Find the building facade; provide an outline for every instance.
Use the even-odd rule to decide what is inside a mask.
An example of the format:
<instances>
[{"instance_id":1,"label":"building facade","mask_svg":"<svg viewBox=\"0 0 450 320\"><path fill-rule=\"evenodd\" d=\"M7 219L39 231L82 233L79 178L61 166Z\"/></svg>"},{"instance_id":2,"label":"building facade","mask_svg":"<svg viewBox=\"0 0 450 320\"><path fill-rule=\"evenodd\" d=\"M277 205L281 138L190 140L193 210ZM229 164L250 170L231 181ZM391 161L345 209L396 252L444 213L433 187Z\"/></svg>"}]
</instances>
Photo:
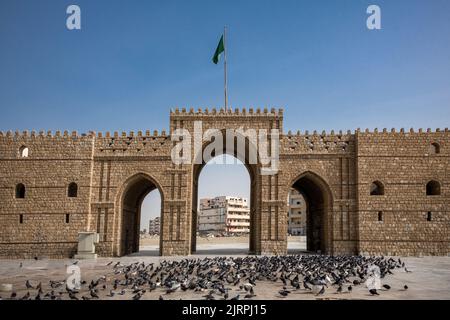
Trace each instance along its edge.
<instances>
[{"instance_id":1,"label":"building facade","mask_svg":"<svg viewBox=\"0 0 450 320\"><path fill-rule=\"evenodd\" d=\"M147 232L151 235L159 235L160 233L160 217L156 217L154 218L149 220L149 232Z\"/></svg>"},{"instance_id":2,"label":"building facade","mask_svg":"<svg viewBox=\"0 0 450 320\"><path fill-rule=\"evenodd\" d=\"M288 231L289 235L298 236L306 236L306 217L307 213L306 201L304 197L300 192L295 189L291 189L289 193L288 204Z\"/></svg>"},{"instance_id":3,"label":"building facade","mask_svg":"<svg viewBox=\"0 0 450 320\"><path fill-rule=\"evenodd\" d=\"M200 209L198 217L198 230L200 234L210 233L218 235L243 234L248 234L250 231L250 210L248 202L248 199L240 197L222 196L221 197L209 198L200 200Z\"/></svg>"},{"instance_id":4,"label":"building facade","mask_svg":"<svg viewBox=\"0 0 450 320\"><path fill-rule=\"evenodd\" d=\"M224 148L215 152L232 154L246 164L251 179L250 214L250 254L283 254L287 252L288 214L286 199L292 187L304 195L308 207L307 244L309 250L330 254L439 255L448 255L450 251L450 135L448 130L356 130L352 132L283 132L283 110L251 109L240 110L176 109L170 113L170 132L93 133L83 134L63 132L0 132L0 258L51 257L68 257L76 254L79 231L98 232L100 241L96 247L99 256L123 256L139 249L139 218L143 197L155 188L161 193L161 220L160 253L164 255L188 255L196 252L196 238L199 176L206 163L173 163L171 156L173 148L179 140L174 133L180 128L192 133L200 120L204 132L213 128L222 131L230 129L279 131L279 170L273 175L263 174L265 163L248 161L248 152L256 146L245 137L245 153ZM206 142L200 145L193 144L189 151L193 157L207 151L210 143Z\"/></svg>"}]
</instances>

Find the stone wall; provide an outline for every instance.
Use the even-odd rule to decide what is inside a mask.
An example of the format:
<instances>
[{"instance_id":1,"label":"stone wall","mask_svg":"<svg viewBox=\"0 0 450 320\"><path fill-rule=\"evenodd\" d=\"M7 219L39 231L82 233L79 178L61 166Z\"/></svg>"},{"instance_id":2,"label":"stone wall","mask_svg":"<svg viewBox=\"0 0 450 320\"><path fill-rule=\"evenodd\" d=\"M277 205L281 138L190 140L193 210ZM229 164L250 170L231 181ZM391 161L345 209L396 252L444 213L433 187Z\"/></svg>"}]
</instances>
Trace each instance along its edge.
<instances>
[{"instance_id":1,"label":"stone wall","mask_svg":"<svg viewBox=\"0 0 450 320\"><path fill-rule=\"evenodd\" d=\"M450 253L450 217L449 213L450 195L450 153L448 149L450 145L450 136L447 130L443 132L416 132L412 131L390 132L357 132L356 137L358 147L357 166L358 181L359 235L360 233L359 251L367 254L412 255L446 255ZM439 182L441 187L441 195L426 196L426 184L433 179ZM373 181L380 181L384 186L384 195L370 196L370 186ZM431 148L433 143L440 144L440 154L433 154ZM378 213L381 212L383 221L378 221ZM427 221L428 212L431 212L431 221Z\"/></svg>"},{"instance_id":2,"label":"stone wall","mask_svg":"<svg viewBox=\"0 0 450 320\"><path fill-rule=\"evenodd\" d=\"M124 229L134 233L138 222L141 201L150 190L158 189L162 198L160 254L165 255L185 255L195 252L195 224L197 205L198 178L204 164L174 164L171 160L171 151L174 144L170 137L176 129L187 129L193 134L195 121L202 121L203 129L280 129L280 167L277 175L262 175L260 163L248 165L252 182L251 193L251 252L259 254L285 254L287 249L287 195L293 186L308 194L315 215L320 215L320 228L314 236L321 241L324 253L338 254L445 255L450 254L449 221L450 192L449 188L450 136L447 129L442 131L374 132L325 132L283 133L283 110L251 109L232 110L197 110L176 109L170 112L170 132L91 133L87 134L52 132L0 133L0 258L21 258L38 256L67 257L76 253L78 231L95 231L101 235L97 250L100 256L118 256L128 253L127 246L135 240L134 235L128 234L128 245L125 240ZM441 195L427 196L424 188L429 180L439 181L441 188ZM373 181L380 181L384 187L384 195L370 196L370 188ZM20 183L25 184L25 199L16 199L16 186ZM68 185L75 182L78 187L77 197L68 197ZM20 150L24 146L30 149L28 157L21 157ZM433 143L439 145L439 154L433 154ZM200 153L207 147L206 143L200 146ZM245 155L237 155L245 161ZM381 212L382 221L378 221Z\"/></svg>"},{"instance_id":3,"label":"stone wall","mask_svg":"<svg viewBox=\"0 0 450 320\"><path fill-rule=\"evenodd\" d=\"M71 134L61 133L14 133L0 134L0 223L1 227L0 236L0 256L5 257L68 256L76 252L78 232L86 229L90 211L91 173L94 145L94 139L92 135L80 136L76 133ZM18 183L24 183L26 190L24 199L15 199L15 188ZM68 185L73 182L78 185L78 198L68 198ZM19 149L24 146L29 148L29 158L20 158ZM69 217L69 223L65 223L67 213ZM22 223L19 222L22 214Z\"/></svg>"}]
</instances>

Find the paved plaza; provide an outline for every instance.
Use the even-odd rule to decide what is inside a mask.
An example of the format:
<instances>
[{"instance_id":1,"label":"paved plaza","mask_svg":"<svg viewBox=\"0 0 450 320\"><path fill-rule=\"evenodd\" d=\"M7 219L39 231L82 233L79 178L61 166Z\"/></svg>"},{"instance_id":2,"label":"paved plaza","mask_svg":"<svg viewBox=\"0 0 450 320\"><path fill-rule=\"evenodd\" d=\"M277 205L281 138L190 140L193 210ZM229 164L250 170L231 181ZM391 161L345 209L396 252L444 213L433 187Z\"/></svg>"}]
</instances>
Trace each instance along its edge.
<instances>
[{"instance_id":1,"label":"paved plaza","mask_svg":"<svg viewBox=\"0 0 450 320\"><path fill-rule=\"evenodd\" d=\"M400 257L405 262L408 272L403 268L395 269L392 275L388 275L382 280L382 284L387 284L392 288L389 290L379 289L379 296L372 296L364 285L353 286L353 290L349 293L346 285L342 293L337 293L337 286L328 286L323 295L318 296L305 289L294 290L286 297L281 297L278 292L283 288L282 282L257 281L254 290L256 295L253 299L265 299L269 300L286 299L308 300L317 299L450 299L450 257ZM103 281L98 292L99 299L131 299L133 294L131 289L126 289L123 295L117 294L113 297L108 297L111 288L111 284L115 278L112 266L120 261L123 266L136 262L153 263L157 265L163 260L197 259L206 257L225 256L245 257L247 248L245 243L238 243L233 245L233 249L229 249L230 245L222 244L210 244L200 243L198 249L198 254L187 257L158 257L156 247L150 245L142 247L140 252L127 257L117 258L99 258L95 260L81 260L77 262L81 272L81 279L88 283L101 277L106 276L104 283L107 287L103 289ZM18 298L23 297L28 291L33 298L38 290L26 288L25 284L28 279L34 287L41 281L44 293L51 291L50 281L64 281L69 276L66 272L68 266L72 265L76 261L71 259L53 260L42 259L37 260L0 260L0 284L12 284ZM165 299L203 299L207 292L195 292L191 290L185 292L178 290L168 295L163 288L157 288L155 291L143 293L142 300L157 299L161 296ZM240 294L242 300L246 292L231 285L230 297ZM290 246L290 250L298 254L302 251L301 242ZM2 299L10 298L11 292L0 292ZM65 291L64 285L54 291ZM63 294L61 299L69 299L68 294ZM89 296L89 292L86 287L85 296ZM83 293L83 288L80 293L80 298ZM404 290L405 285L409 288Z\"/></svg>"}]
</instances>

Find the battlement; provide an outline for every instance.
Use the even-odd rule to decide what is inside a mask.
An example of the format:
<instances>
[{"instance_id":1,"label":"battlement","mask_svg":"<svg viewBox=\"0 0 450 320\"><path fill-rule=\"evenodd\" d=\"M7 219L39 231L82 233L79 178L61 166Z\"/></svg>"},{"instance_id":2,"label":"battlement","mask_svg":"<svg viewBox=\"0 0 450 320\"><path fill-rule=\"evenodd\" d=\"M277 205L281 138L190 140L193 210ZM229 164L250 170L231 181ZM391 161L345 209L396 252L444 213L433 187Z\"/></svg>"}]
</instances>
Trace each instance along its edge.
<instances>
[{"instance_id":1,"label":"battlement","mask_svg":"<svg viewBox=\"0 0 450 320\"><path fill-rule=\"evenodd\" d=\"M52 131L44 131L42 130L38 132L34 131L36 130L30 131L26 130L21 132L19 131L12 132L11 130L6 132L0 131L0 138L8 138L13 140L26 139L49 139L47 138L56 139L74 139L87 138L91 138L95 136L95 132L84 133L80 134L76 131L71 132L67 131L62 132L58 130L54 132Z\"/></svg>"},{"instance_id":2,"label":"battlement","mask_svg":"<svg viewBox=\"0 0 450 320\"><path fill-rule=\"evenodd\" d=\"M289 129L288 133L284 135L289 137L300 136L306 136L335 137L333 136L342 137L347 137L353 135L369 134L372 135L380 134L384 135L395 134L419 134L442 133L447 133L449 132L448 128L442 129L438 128L434 129L429 128L425 129L420 128L416 130L413 128L406 130L402 127L399 131L395 128L390 129L384 128L380 131L378 128L372 129L367 128L363 130L359 128L354 130L347 130L345 133L341 130L338 131L332 130L328 132L324 130L319 133L316 129L312 132L307 130L303 133L299 130L294 133Z\"/></svg>"},{"instance_id":3,"label":"battlement","mask_svg":"<svg viewBox=\"0 0 450 320\"><path fill-rule=\"evenodd\" d=\"M167 155L172 144L169 136L167 135L165 129L160 133L156 130L152 132L148 130L144 132L140 131L136 133L134 131L118 133L119 132L114 132L111 136L111 132L101 133L97 133L96 144L96 155L110 156L123 155Z\"/></svg>"},{"instance_id":4,"label":"battlement","mask_svg":"<svg viewBox=\"0 0 450 320\"><path fill-rule=\"evenodd\" d=\"M387 128L383 128L381 131L377 128L376 128L371 131L370 129L366 129L363 131L360 129L355 130L355 133L364 134L396 134L394 133L401 134L418 134L427 133L425 134L434 133L441 133L443 132L448 133L448 127L443 130L439 128L434 129L428 128L425 130L421 128L417 129L411 128L407 130L404 129L406 128L401 128L398 132L396 128L393 128L389 130Z\"/></svg>"},{"instance_id":5,"label":"battlement","mask_svg":"<svg viewBox=\"0 0 450 320\"><path fill-rule=\"evenodd\" d=\"M89 132L80 134L76 131L42 131L36 132L35 130L31 131L26 130L21 132L19 131L0 131L0 138L16 140L25 139L41 139L45 138L58 139L65 139L102 138L113 139L145 138L151 137L156 138L166 138L170 137L166 130L159 131L155 130L121 132L115 131L111 133L110 131L102 132L89 131ZM416 130L413 128L406 130L402 128L398 130L395 128L390 129L384 128L380 131L378 128L372 129L367 128L363 130L359 128L354 130L340 131L333 130L329 131L324 130L320 132L316 130L312 132L307 130L303 132L299 130L295 132L290 130L286 133L281 135L288 137L319 137L323 138L327 137L331 138L335 137L345 139L353 135L385 135L398 134L402 135L440 133L449 133L448 128L442 129L438 128L434 129L429 128L425 129L420 128ZM209 115L265 115L261 111L254 113L251 108L249 113L247 113L245 108L241 111L236 110L233 114L230 110L226 113L222 110L218 113L210 112L206 108L203 114L201 110L195 113L183 111L180 114L179 110L170 114L191 115L196 115L200 114ZM273 110L266 114L277 115L283 114L282 108L277 112Z\"/></svg>"},{"instance_id":6,"label":"battlement","mask_svg":"<svg viewBox=\"0 0 450 320\"><path fill-rule=\"evenodd\" d=\"M271 117L275 117L282 118L284 110L281 108L278 109L274 108L268 109L267 107L262 109L258 108L254 109L253 107L248 108L248 111L245 107L241 109L237 108L229 108L227 111L223 108L216 108L214 107L210 109L208 108L203 109L199 107L196 112L193 107L188 110L186 108L181 108L181 111L178 107L173 110L171 110L170 115L172 119L172 117L181 116L195 117L204 116L227 116L225 117L234 116L250 116Z\"/></svg>"},{"instance_id":7,"label":"battlement","mask_svg":"<svg viewBox=\"0 0 450 320\"><path fill-rule=\"evenodd\" d=\"M155 129L152 133L150 130L146 130L143 134L143 131L139 131L136 133L133 131L120 133L116 131L112 133L108 131L104 133L100 132L90 131L87 133L83 133L79 134L76 130L71 132L67 131L62 132L58 130L54 132L52 131L42 131L42 130L38 132L25 130L21 132L19 131L8 131L6 132L0 131L0 138L4 138L13 140L30 139L77 139L90 138L88 139L97 138L113 138L117 139L119 138L142 137L167 137L166 130L159 131Z\"/></svg>"}]
</instances>

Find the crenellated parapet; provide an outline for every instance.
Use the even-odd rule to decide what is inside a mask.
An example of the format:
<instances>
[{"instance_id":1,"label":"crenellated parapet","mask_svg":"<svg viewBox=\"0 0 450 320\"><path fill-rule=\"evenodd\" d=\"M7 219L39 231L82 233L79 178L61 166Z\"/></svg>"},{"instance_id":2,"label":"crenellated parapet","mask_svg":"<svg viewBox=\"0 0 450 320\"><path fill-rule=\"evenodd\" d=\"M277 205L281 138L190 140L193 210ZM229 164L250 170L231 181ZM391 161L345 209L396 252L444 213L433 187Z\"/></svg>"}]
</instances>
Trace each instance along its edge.
<instances>
[{"instance_id":1,"label":"crenellated parapet","mask_svg":"<svg viewBox=\"0 0 450 320\"><path fill-rule=\"evenodd\" d=\"M94 132L80 134L75 131L71 132L67 131L38 131L25 131L21 132L17 131L0 132L0 159L18 159L22 160L43 159L90 159L92 155L92 149L95 136Z\"/></svg>"},{"instance_id":2,"label":"crenellated parapet","mask_svg":"<svg viewBox=\"0 0 450 320\"><path fill-rule=\"evenodd\" d=\"M22 140L24 141L36 139L53 139L57 140L68 139L84 139L86 140L95 137L95 132L91 131L88 133L84 133L80 134L76 131L69 132L69 131L42 131L44 130L38 131L33 130L31 131L26 130L24 131L8 131L6 132L0 131L0 139L3 138L3 139L17 141Z\"/></svg>"},{"instance_id":3,"label":"crenellated parapet","mask_svg":"<svg viewBox=\"0 0 450 320\"><path fill-rule=\"evenodd\" d=\"M232 117L233 118L251 117L264 118L262 117L269 118L283 119L283 109L281 108L278 109L274 108L255 108L249 107L251 108L233 108L229 108L226 110L223 108L200 108L196 110L193 108L188 109L186 108L176 108L171 110L170 115L171 120L177 120L190 119L197 118L199 121L203 118L211 118L215 117L226 118Z\"/></svg>"},{"instance_id":4,"label":"crenellated parapet","mask_svg":"<svg viewBox=\"0 0 450 320\"><path fill-rule=\"evenodd\" d=\"M283 154L299 154L297 153L306 154L343 154L355 152L355 138L351 131L343 132L342 131L336 132L332 131L328 133L324 131L320 132L316 131L310 132L306 130L303 134L300 130L293 134L291 130L288 133L281 136L281 148L280 153Z\"/></svg>"},{"instance_id":5,"label":"crenellated parapet","mask_svg":"<svg viewBox=\"0 0 450 320\"><path fill-rule=\"evenodd\" d=\"M450 143L450 136L448 128L442 129L439 128L435 129L403 129L398 130L394 129L384 129L380 130L376 129L372 130L367 129L363 131L357 129L356 137L358 148L358 156L364 157L368 156L373 157L378 156L406 156L410 157L427 156L433 155L438 156L444 156L450 154L447 147Z\"/></svg>"},{"instance_id":6,"label":"crenellated parapet","mask_svg":"<svg viewBox=\"0 0 450 320\"><path fill-rule=\"evenodd\" d=\"M141 131L133 132L135 131L125 132L114 132L98 133L95 142L95 156L152 156L156 155L161 156L165 156L170 155L171 141L165 130L159 132L156 130L153 131L147 130L145 132Z\"/></svg>"},{"instance_id":7,"label":"crenellated parapet","mask_svg":"<svg viewBox=\"0 0 450 320\"><path fill-rule=\"evenodd\" d=\"M450 136L448 132L448 128L443 129L420 129L416 130L412 128L407 130L403 128L398 130L394 128L390 129L367 129L361 130L359 128L353 131L349 130L345 132L331 130L330 132L322 131L304 132L298 131L294 133L291 131L281 136L281 148L280 153L284 154L309 153L351 153L356 151L356 145L358 145L358 153L363 154L369 153L375 155L380 153L385 154L395 154L399 152L410 153L408 152L418 150L416 151L427 155L430 145L434 144L449 143Z\"/></svg>"}]
</instances>

